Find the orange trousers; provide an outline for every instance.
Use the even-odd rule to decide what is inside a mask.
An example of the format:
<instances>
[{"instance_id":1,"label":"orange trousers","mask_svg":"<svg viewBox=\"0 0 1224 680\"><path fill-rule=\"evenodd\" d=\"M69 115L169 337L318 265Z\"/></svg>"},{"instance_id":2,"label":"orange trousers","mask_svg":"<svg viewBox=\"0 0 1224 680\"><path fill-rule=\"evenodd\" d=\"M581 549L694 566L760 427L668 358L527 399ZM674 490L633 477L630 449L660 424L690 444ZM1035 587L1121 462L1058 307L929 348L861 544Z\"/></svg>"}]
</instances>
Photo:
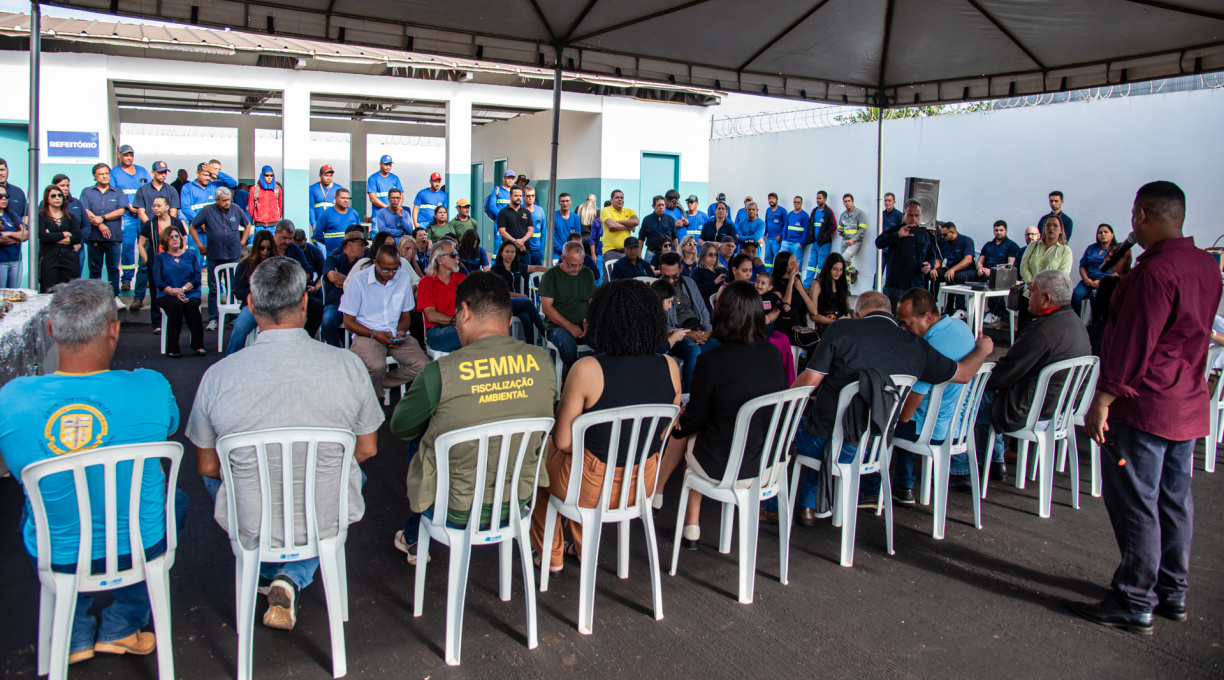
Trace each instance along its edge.
<instances>
[{"instance_id":1,"label":"orange trousers","mask_svg":"<svg viewBox=\"0 0 1224 680\"><path fill-rule=\"evenodd\" d=\"M572 454L553 449L548 452L545 465L551 483L538 491L532 518L530 532L531 545L538 555L542 553L547 508L550 496L565 497L571 472ZM594 508L598 502L606 468L606 464L588 452L584 452L578 503L580 507ZM564 550L562 524L559 520L556 525L551 547L551 566L556 567L563 566ZM658 454L648 457L645 463L645 490L648 495L653 494L659 458ZM618 468L615 473L609 500L610 507L618 503L625 474L625 468ZM577 551L581 555L582 528L580 523L560 517L568 527ZM635 501L636 489L631 487L628 500L631 504ZM631 483L636 474L636 465L629 478Z\"/></svg>"}]
</instances>

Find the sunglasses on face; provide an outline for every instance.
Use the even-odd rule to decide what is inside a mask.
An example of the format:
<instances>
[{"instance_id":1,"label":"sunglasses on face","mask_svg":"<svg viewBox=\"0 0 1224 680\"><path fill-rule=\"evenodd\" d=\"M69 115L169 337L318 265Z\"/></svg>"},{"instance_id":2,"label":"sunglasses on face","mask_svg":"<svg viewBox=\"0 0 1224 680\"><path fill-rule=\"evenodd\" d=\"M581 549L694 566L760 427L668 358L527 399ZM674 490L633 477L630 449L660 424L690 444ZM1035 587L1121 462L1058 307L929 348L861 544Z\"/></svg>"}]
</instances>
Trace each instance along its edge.
<instances>
[{"instance_id":1,"label":"sunglasses on face","mask_svg":"<svg viewBox=\"0 0 1224 680\"><path fill-rule=\"evenodd\" d=\"M8 194L4 193L6 194L0 194L0 200L8 200ZM52 197L59 196L59 194L51 194Z\"/></svg>"},{"instance_id":2,"label":"sunglasses on face","mask_svg":"<svg viewBox=\"0 0 1224 680\"><path fill-rule=\"evenodd\" d=\"M271 248L269 245L261 245L259 248L259 252L270 252Z\"/></svg>"},{"instance_id":3,"label":"sunglasses on face","mask_svg":"<svg viewBox=\"0 0 1224 680\"><path fill-rule=\"evenodd\" d=\"M52 193L48 194L49 198L62 198L64 194L60 193L56 192L57 193ZM7 198L7 195L3 197Z\"/></svg>"}]
</instances>

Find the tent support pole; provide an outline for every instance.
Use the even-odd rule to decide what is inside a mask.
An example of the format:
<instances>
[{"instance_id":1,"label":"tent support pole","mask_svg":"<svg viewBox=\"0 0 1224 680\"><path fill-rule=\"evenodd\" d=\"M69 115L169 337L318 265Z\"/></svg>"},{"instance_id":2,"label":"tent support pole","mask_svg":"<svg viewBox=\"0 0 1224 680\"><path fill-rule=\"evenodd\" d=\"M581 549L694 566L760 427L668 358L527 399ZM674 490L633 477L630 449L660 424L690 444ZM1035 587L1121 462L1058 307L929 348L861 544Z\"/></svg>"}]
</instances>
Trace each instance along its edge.
<instances>
[{"instance_id":1,"label":"tent support pole","mask_svg":"<svg viewBox=\"0 0 1224 680\"><path fill-rule=\"evenodd\" d=\"M885 109L878 106L877 111L877 207L876 215L877 219L877 238L882 235L883 207L882 184L883 180L882 157L882 134ZM877 292L883 292L883 250L876 249L875 283Z\"/></svg>"},{"instance_id":2,"label":"tent support pole","mask_svg":"<svg viewBox=\"0 0 1224 680\"><path fill-rule=\"evenodd\" d=\"M30 67L29 83L28 158L29 165L27 198L29 223L28 229L31 234L37 231L39 193L39 154L38 141L40 137L39 124L40 26L40 5L38 0L31 0L29 51ZM28 240L28 278L27 287L38 290L38 239L31 236Z\"/></svg>"},{"instance_id":3,"label":"tent support pole","mask_svg":"<svg viewBox=\"0 0 1224 680\"><path fill-rule=\"evenodd\" d=\"M562 50L558 47L555 54L555 64L552 108L553 114L551 136L551 155L549 177L549 195L545 210L547 218L547 226L542 246L544 266L552 266L553 241L556 227L555 222L555 209L558 191L557 187L559 140L559 126L561 110L560 106L562 86Z\"/></svg>"}]
</instances>

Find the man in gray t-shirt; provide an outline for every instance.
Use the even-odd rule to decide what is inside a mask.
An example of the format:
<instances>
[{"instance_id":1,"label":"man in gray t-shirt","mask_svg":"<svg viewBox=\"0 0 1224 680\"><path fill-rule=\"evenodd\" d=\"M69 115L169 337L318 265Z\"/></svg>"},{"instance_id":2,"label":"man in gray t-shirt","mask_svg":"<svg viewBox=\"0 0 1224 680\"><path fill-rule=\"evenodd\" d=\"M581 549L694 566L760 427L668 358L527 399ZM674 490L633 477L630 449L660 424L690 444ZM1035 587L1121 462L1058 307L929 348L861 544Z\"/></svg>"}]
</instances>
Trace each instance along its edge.
<instances>
[{"instance_id":1,"label":"man in gray t-shirt","mask_svg":"<svg viewBox=\"0 0 1224 680\"><path fill-rule=\"evenodd\" d=\"M855 207L853 195L847 193L843 197L843 204L846 209L838 218L838 232L842 239L841 254L847 265L846 277L852 284L857 280L857 270L854 266L853 259L859 250L868 230L867 218L863 211Z\"/></svg>"},{"instance_id":2,"label":"man in gray t-shirt","mask_svg":"<svg viewBox=\"0 0 1224 680\"><path fill-rule=\"evenodd\" d=\"M348 430L356 435L355 455L350 464L347 515L349 522L361 520L365 509L361 488L363 476L358 464L377 452L377 432L385 417L363 363L354 353L313 340L304 330L306 273L294 259L276 256L262 263L251 277L251 308L261 331L253 345L218 362L205 373L199 385L185 433L196 446L197 467L215 501L214 519L228 531L228 505L216 444L225 435L275 428L327 427ZM260 565L260 591L266 590L269 606L263 620L268 627L291 630L295 623L299 591L311 583L319 563L318 558ZM258 544L262 511L259 472L255 447L244 447L229 452L233 478L224 480L225 484L235 484L239 541L248 550ZM338 532L342 449L337 444L319 444L314 510L320 538L334 537ZM269 481L276 499L281 478L281 453L278 447L268 447ZM273 546L284 546L282 510L274 505L271 526L267 528ZM295 489L305 484L305 443L294 445ZM305 542L305 507L301 497L294 503L296 544ZM285 309L271 309L262 300L289 300ZM286 356L293 358L293 370L284 370ZM299 293L295 303L293 293L276 292L280 286Z\"/></svg>"}]
</instances>

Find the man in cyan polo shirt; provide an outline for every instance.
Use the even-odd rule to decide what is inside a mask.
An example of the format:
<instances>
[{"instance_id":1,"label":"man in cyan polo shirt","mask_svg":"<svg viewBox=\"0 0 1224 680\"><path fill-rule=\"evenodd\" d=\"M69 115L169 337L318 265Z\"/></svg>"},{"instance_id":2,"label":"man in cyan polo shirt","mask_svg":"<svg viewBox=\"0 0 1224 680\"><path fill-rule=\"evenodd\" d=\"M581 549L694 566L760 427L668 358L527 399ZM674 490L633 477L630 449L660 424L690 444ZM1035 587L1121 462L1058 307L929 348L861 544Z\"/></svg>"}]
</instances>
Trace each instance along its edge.
<instances>
[{"instance_id":1,"label":"man in cyan polo shirt","mask_svg":"<svg viewBox=\"0 0 1224 680\"><path fill-rule=\"evenodd\" d=\"M340 247L326 257L323 267L324 286L324 306L321 331L322 339L329 344L336 347L343 347L343 340L341 332L343 325L343 314L338 310L344 291L344 284L355 263L367 254L368 242L360 231L352 231L345 235Z\"/></svg>"},{"instance_id":2,"label":"man in cyan polo shirt","mask_svg":"<svg viewBox=\"0 0 1224 680\"><path fill-rule=\"evenodd\" d=\"M605 263L617 258L624 256L624 240L632 235L639 224L639 220L634 211L625 207L625 198L623 192L615 189L611 194L612 205L602 209L600 215L603 232L603 257Z\"/></svg>"},{"instance_id":3,"label":"man in cyan polo shirt","mask_svg":"<svg viewBox=\"0 0 1224 680\"><path fill-rule=\"evenodd\" d=\"M416 225L415 219L416 205L411 213L403 207L403 192L398 189L393 188L388 191L388 207L377 210L374 216L373 223L376 232L388 232L394 237L396 244L402 236L410 234ZM432 215L432 211L428 214Z\"/></svg>"},{"instance_id":4,"label":"man in cyan polo shirt","mask_svg":"<svg viewBox=\"0 0 1224 680\"><path fill-rule=\"evenodd\" d=\"M250 238L253 231L251 222L245 213L233 203L230 188L218 187L215 194L215 203L206 206L198 212L190 224L190 233L201 253L207 256L209 323L205 330L212 331L217 329L217 305L216 266L236 262L242 256L242 244ZM203 226L207 237L207 245L201 242L198 229Z\"/></svg>"},{"instance_id":5,"label":"man in cyan polo shirt","mask_svg":"<svg viewBox=\"0 0 1224 680\"><path fill-rule=\"evenodd\" d=\"M565 243L569 241L569 235L577 232L581 238L582 229L581 218L571 210L572 198L570 194L562 192L558 198L559 209L554 216L554 231L552 259L559 259Z\"/></svg>"},{"instance_id":6,"label":"man in cyan polo shirt","mask_svg":"<svg viewBox=\"0 0 1224 680\"><path fill-rule=\"evenodd\" d=\"M143 290L147 285L147 270L143 262L139 266L136 254L136 245L140 224L139 215L135 206L136 194L140 187L149 183L153 178L148 170L134 164L134 148L125 144L118 149L118 165L112 169L111 180L113 185L125 194L128 204L127 209L122 218L123 238L123 245L121 253L121 290L131 290L135 279L135 289L141 292L143 298Z\"/></svg>"},{"instance_id":7,"label":"man in cyan polo shirt","mask_svg":"<svg viewBox=\"0 0 1224 680\"><path fill-rule=\"evenodd\" d=\"M317 243L323 244L329 254L338 248L348 228L353 225L360 225L360 216L350 205L351 197L350 192L344 188L339 188L335 194L335 205L324 210L316 222L312 238Z\"/></svg>"},{"instance_id":8,"label":"man in cyan polo shirt","mask_svg":"<svg viewBox=\"0 0 1224 680\"><path fill-rule=\"evenodd\" d=\"M370 175L367 181L367 190L370 203L370 209L372 213L389 205L388 196L390 189L396 188L403 192L403 187L398 177L392 173L393 161L391 155L383 155L379 162L379 171Z\"/></svg>"},{"instance_id":9,"label":"man in cyan polo shirt","mask_svg":"<svg viewBox=\"0 0 1224 680\"><path fill-rule=\"evenodd\" d=\"M766 227L766 223L759 215L759 205L754 201L749 201L745 207L742 219L737 219L736 224L736 229L737 233L740 238L748 238L753 240L760 244L764 242Z\"/></svg>"},{"instance_id":10,"label":"man in cyan polo shirt","mask_svg":"<svg viewBox=\"0 0 1224 680\"><path fill-rule=\"evenodd\" d=\"M91 279L101 279L104 263L108 278L114 290L117 304L120 287L120 275L119 268L123 236L122 227L122 217L127 211L129 206L125 193L110 184L110 167L104 163L99 163L92 167L95 186L85 188L81 193L80 200L90 220L91 229L88 241L88 251Z\"/></svg>"}]
</instances>

